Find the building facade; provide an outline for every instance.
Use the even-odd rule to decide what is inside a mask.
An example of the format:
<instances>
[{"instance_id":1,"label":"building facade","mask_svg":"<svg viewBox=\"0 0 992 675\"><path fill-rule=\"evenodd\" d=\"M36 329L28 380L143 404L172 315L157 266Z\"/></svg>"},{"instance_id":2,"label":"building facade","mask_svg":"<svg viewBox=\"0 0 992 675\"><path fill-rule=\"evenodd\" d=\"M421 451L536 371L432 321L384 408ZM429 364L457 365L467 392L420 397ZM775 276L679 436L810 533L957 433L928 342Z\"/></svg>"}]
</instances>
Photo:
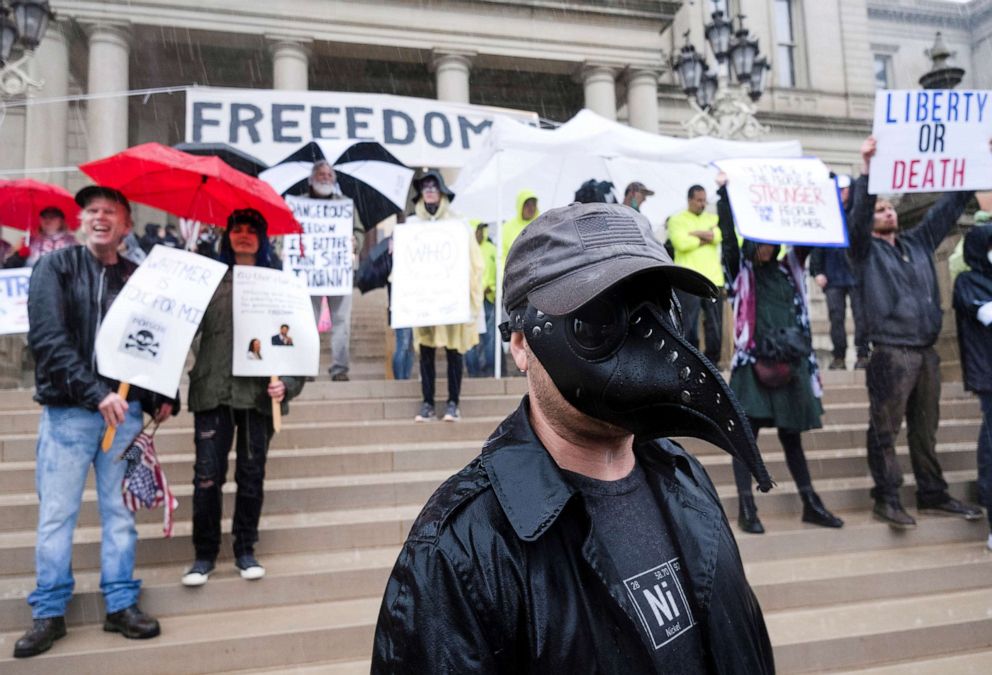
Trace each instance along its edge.
<instances>
[{"instance_id":1,"label":"building facade","mask_svg":"<svg viewBox=\"0 0 992 675\"><path fill-rule=\"evenodd\" d=\"M184 140L185 109L183 92L139 93L189 85L391 93L530 110L549 120L564 121L584 106L602 115L647 130L681 136L691 110L668 65L687 37L700 49L704 46L703 26L715 8L733 16L741 14L773 66L768 89L759 103L759 115L773 139L798 138L808 153L819 156L839 170L851 170L862 138L870 131L875 88L913 88L930 66L926 53L939 29L966 75L962 87L992 89L992 0L834 0L688 0L681 2L638 0L378 0L371 2L332 0L53 0L57 17L28 67L45 86L25 99L6 100L0 124L0 176L26 175L76 188L86 180L73 166L148 140L171 144Z\"/></svg>"}]
</instances>

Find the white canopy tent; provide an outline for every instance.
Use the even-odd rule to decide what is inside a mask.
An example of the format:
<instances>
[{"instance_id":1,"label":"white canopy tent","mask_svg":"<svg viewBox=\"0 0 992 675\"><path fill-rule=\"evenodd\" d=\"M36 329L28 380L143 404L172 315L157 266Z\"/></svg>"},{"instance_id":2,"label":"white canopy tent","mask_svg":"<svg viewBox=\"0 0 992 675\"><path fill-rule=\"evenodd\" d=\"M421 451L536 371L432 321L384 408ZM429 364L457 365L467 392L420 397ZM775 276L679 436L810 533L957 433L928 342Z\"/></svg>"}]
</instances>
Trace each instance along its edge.
<instances>
[{"instance_id":1,"label":"white canopy tent","mask_svg":"<svg viewBox=\"0 0 992 675\"><path fill-rule=\"evenodd\" d=\"M708 137L685 139L652 134L610 121L585 108L558 129L540 129L506 118L496 118L485 144L469 159L452 188L456 194L455 210L468 217L499 223L511 217L516 194L524 188L537 192L541 211L570 204L579 185L591 178L611 181L621 202L625 185L639 180L656 193L642 204L641 211L657 229L662 226L667 217L685 208L687 189L694 184L702 184L712 194L716 170L710 162L731 158L802 157L802 147L798 141L764 142L729 141Z\"/></svg>"},{"instance_id":2,"label":"white canopy tent","mask_svg":"<svg viewBox=\"0 0 992 675\"><path fill-rule=\"evenodd\" d=\"M626 184L638 180L655 192L640 208L660 235L667 217L685 208L688 188L694 184L704 185L712 196L716 171L710 162L731 158L795 158L803 155L799 141L763 142L728 141L709 137L689 139L670 137L646 132L613 122L585 109L557 129L541 129L506 118L496 118L484 145L470 157L452 188L456 195L454 209L464 216L494 223L493 232L497 249L497 265L502 257L499 224L511 217L516 196L520 190L529 189L537 193L540 210L567 205L573 201L575 191L590 178L613 182L619 202ZM497 283L497 309L502 303L501 283ZM496 376L500 376L499 343L497 339Z\"/></svg>"}]
</instances>

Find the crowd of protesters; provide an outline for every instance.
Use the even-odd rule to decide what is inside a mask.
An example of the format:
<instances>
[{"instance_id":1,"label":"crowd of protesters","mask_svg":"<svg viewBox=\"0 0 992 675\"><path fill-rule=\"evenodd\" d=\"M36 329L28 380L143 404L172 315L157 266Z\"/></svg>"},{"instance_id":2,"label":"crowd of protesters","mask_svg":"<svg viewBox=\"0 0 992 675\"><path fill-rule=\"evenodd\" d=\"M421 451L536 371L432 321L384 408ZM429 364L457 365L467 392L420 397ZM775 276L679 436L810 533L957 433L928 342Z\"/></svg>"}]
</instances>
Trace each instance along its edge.
<instances>
[{"instance_id":1,"label":"crowd of protesters","mask_svg":"<svg viewBox=\"0 0 992 675\"><path fill-rule=\"evenodd\" d=\"M973 192L942 195L915 228L901 231L892 201L867 194L868 170L877 145L871 137L862 145L862 176L837 176L850 240L848 251L781 247L739 239L722 174L718 179L716 213L708 212L707 188L696 184L687 189L687 208L668 219L666 230L675 265L693 270L718 292L708 299L674 288L670 308L680 315L685 339L714 365L721 361L723 298L731 299L734 322L730 385L756 437L761 428L775 428L803 506L802 521L833 529L844 526L814 491L801 433L822 427L821 375L812 340L807 278L825 291L831 328L831 370L847 367L846 304L850 301L854 319L855 368L865 369L870 408L866 444L874 517L900 530L917 525L902 503L903 470L894 447L905 417L918 512L981 519L982 509L950 496L936 450L940 389L939 361L935 347L943 322L933 254L971 203ZM72 536L88 468L94 465L102 525L101 585L106 605L105 629L134 639L158 636L160 624L137 606L140 582L133 577L136 535L133 514L121 505L120 488L124 463L112 461L142 427L145 412L161 423L178 411L179 402L134 387L126 398L117 393L117 384L97 374L92 356L98 324L140 261L156 245L185 246L175 227L149 224L139 241L132 232L131 209L125 194L93 185L77 193L84 244L79 245L58 208L45 208L29 246L4 248L4 266L32 266L29 344L36 362L36 400L43 405L38 444L39 515L36 560L37 587L29 597L34 624L15 645L15 657L39 655L66 633L64 613L73 591ZM222 492L232 445L236 448L236 493L232 532L236 566L244 579L260 579L266 572L254 553L264 493L265 460L273 431L271 400L285 404L302 390L302 380L233 377L232 372L231 270L214 293L201 326L187 402L194 418L193 562L181 577L185 586L203 586L214 570L220 546ZM492 224L463 220L469 236L471 322L397 330L393 369L398 380L411 377L414 349L418 355L422 400L415 421L458 421L462 375L493 376L496 358L505 358L495 342L501 309L495 300L509 252L541 213L536 193L524 190L518 194L513 218L499 226L501 258L491 237ZM983 419L977 444L979 499L992 523L992 226L981 212L960 246L953 297L965 387L979 396ZM279 268L262 215L250 209L234 210L225 227L201 230L192 249L226 263ZM425 171L413 181L413 210L396 228L460 218L452 208L455 197L439 171ZM332 381L348 380L351 296L340 296L332 307ZM621 205L609 183L590 179L576 193L577 203L614 202L635 212L655 193L639 181L626 186ZM741 530L756 534L764 532L751 486L752 471L734 459ZM389 287L392 240L382 242L358 271ZM311 198L339 197L333 166L317 162L309 181ZM447 372L447 395L442 415L436 408L436 354L443 349ZM100 453L98 440L107 425L119 428L115 447ZM360 251L365 227L355 216L355 251ZM511 355L520 370L528 370L523 350Z\"/></svg>"}]
</instances>

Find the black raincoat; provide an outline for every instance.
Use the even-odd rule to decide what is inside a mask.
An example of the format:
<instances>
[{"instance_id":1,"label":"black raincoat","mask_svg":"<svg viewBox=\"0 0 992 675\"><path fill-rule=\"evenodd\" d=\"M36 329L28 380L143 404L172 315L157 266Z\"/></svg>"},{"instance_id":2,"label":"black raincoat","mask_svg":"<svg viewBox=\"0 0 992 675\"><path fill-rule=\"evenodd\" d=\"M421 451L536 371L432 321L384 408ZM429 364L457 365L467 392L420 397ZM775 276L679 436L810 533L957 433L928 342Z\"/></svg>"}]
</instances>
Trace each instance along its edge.
<instances>
[{"instance_id":1,"label":"black raincoat","mask_svg":"<svg viewBox=\"0 0 992 675\"><path fill-rule=\"evenodd\" d=\"M971 269L957 276L954 287L953 303L956 313L957 330L964 381L967 390L982 393L992 392L992 326L984 326L977 318L978 308L992 300L992 263L988 258L989 247L992 242L992 224L973 228L966 234L963 252L965 261Z\"/></svg>"},{"instance_id":2,"label":"black raincoat","mask_svg":"<svg viewBox=\"0 0 992 675\"><path fill-rule=\"evenodd\" d=\"M567 482L531 428L526 396L520 407L503 422L485 444L481 455L437 489L415 522L389 579L376 628L372 673L655 673L651 649L636 624L636 613L611 560L594 535L582 498ZM666 518L690 588L710 672L754 675L774 672L772 651L760 607L744 575L738 549L713 486L701 465L674 442L664 440L635 444L635 452Z\"/></svg>"}]
</instances>

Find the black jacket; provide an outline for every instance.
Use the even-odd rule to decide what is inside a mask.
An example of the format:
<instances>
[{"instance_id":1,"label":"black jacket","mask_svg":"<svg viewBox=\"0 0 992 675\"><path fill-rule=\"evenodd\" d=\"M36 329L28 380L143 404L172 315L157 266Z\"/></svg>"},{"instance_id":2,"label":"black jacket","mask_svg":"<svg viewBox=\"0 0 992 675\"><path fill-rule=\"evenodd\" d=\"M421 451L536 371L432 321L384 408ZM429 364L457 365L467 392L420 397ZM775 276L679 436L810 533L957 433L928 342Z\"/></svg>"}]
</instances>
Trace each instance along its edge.
<instances>
[{"instance_id":1,"label":"black jacket","mask_svg":"<svg viewBox=\"0 0 992 675\"><path fill-rule=\"evenodd\" d=\"M933 259L934 252L960 217L974 193L970 191L946 193L928 211L919 225L911 230L897 234L895 246L872 235L876 196L867 194L868 176L863 174L854 182L852 216L848 223L850 244L849 253L854 271L862 290L864 314L868 339L871 343L892 346L929 347L935 343L941 330L942 316L939 291Z\"/></svg>"},{"instance_id":2,"label":"black jacket","mask_svg":"<svg viewBox=\"0 0 992 675\"><path fill-rule=\"evenodd\" d=\"M118 382L98 375L95 356L95 340L99 325L107 310L137 266L120 256L116 265L105 266L84 246L72 246L51 253L41 258L33 269L30 284L28 303L29 325L28 343L35 360L35 400L43 405L80 406L94 411L106 395L118 388ZM140 401L145 412L151 413L162 403L170 399L133 386L127 399Z\"/></svg>"},{"instance_id":3,"label":"black jacket","mask_svg":"<svg viewBox=\"0 0 992 675\"><path fill-rule=\"evenodd\" d=\"M957 331L965 386L968 391L987 393L992 391L992 326L983 325L977 318L978 308L992 300L992 263L988 259L988 252L992 239L992 224L973 228L967 233L964 245L964 258L970 269L957 277L954 287L953 302L956 314Z\"/></svg>"},{"instance_id":4,"label":"black jacket","mask_svg":"<svg viewBox=\"0 0 992 675\"><path fill-rule=\"evenodd\" d=\"M582 498L567 482L531 428L526 396L520 407L503 422L485 444L481 455L438 488L416 520L388 581L376 628L372 673L653 673L652 653L636 623L636 613L611 560L594 535ZM714 488L700 464L675 443L665 440L636 445L635 452L667 520L690 587L710 672L753 674L774 672L773 655L760 607L746 580L739 553Z\"/></svg>"}]
</instances>

